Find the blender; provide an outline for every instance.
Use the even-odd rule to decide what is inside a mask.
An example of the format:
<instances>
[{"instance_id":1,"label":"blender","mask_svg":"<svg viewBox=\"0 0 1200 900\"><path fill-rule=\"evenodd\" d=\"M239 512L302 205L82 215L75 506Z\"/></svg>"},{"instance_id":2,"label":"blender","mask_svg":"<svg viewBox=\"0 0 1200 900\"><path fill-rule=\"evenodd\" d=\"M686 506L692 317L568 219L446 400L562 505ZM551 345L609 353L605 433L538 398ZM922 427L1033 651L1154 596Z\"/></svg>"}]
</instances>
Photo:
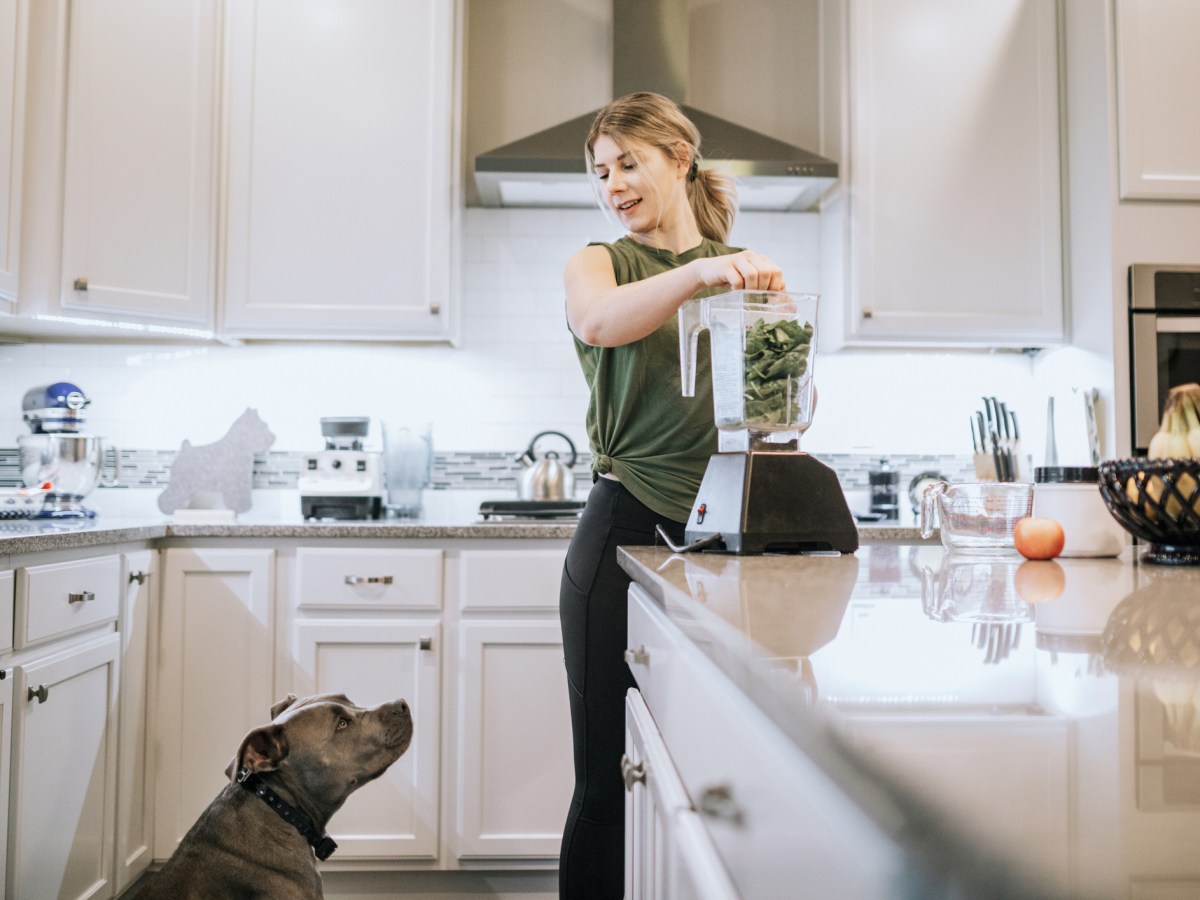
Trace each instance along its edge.
<instances>
[{"instance_id":1,"label":"blender","mask_svg":"<svg viewBox=\"0 0 1200 900\"><path fill-rule=\"evenodd\" d=\"M82 500L99 485L109 487L117 484L120 477L120 452L113 447L114 475L108 476L104 474L106 446L103 437L81 433L85 423L83 412L91 402L79 387L66 381L28 389L23 399L23 417L33 433L18 436L18 453L23 482L28 488L50 484L43 507L34 518L93 518L97 513L82 505Z\"/></svg>"},{"instance_id":2,"label":"blender","mask_svg":"<svg viewBox=\"0 0 1200 900\"><path fill-rule=\"evenodd\" d=\"M304 455L303 469L298 479L302 514L305 519L330 520L360 520L382 518L385 492L380 452L363 450L363 440L368 434L370 417L321 417L320 424L325 443L324 450Z\"/></svg>"},{"instance_id":3,"label":"blender","mask_svg":"<svg viewBox=\"0 0 1200 900\"><path fill-rule=\"evenodd\" d=\"M704 549L738 554L818 552L852 553L858 549L858 532L835 471L799 448L800 438L811 424L815 400L813 384L814 336L818 297L812 294L739 290L687 301L678 312L683 396L694 396L699 332L706 327L710 334L715 425L718 429L718 452L711 457L685 530L685 546L668 545L676 552Z\"/></svg>"}]
</instances>

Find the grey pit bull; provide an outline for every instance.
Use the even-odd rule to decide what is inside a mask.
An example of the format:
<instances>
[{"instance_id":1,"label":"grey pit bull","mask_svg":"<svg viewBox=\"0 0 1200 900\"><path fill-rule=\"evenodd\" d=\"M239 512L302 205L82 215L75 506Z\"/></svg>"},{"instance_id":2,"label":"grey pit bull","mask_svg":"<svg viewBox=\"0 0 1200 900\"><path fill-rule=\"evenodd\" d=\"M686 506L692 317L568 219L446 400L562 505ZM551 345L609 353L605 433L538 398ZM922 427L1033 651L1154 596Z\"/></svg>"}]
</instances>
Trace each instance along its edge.
<instances>
[{"instance_id":1,"label":"grey pit bull","mask_svg":"<svg viewBox=\"0 0 1200 900\"><path fill-rule=\"evenodd\" d=\"M300 700L290 694L271 708L272 723L249 732L226 772L231 779L188 832L162 870L137 894L137 900L200 900L204 898L272 898L276 900L312 900L324 897L316 860L327 858L336 846L324 831L329 820L354 790L383 774L410 746L414 723L406 701L398 699L369 709L356 706L343 694L323 694Z\"/></svg>"}]
</instances>

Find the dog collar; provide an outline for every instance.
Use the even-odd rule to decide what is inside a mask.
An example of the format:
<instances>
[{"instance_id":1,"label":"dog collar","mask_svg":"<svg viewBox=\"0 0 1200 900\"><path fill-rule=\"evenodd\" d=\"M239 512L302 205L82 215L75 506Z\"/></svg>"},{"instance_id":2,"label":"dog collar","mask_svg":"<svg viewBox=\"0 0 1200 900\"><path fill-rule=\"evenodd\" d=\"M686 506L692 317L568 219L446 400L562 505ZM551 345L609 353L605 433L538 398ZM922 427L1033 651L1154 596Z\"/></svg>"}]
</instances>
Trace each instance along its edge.
<instances>
[{"instance_id":1,"label":"dog collar","mask_svg":"<svg viewBox=\"0 0 1200 900\"><path fill-rule=\"evenodd\" d=\"M237 781L242 787L253 793L266 802L268 806L300 833L312 847L317 858L322 861L327 860L337 847L336 842L327 834L318 830L304 814L289 804L276 794L257 773L250 773L243 769L238 772Z\"/></svg>"}]
</instances>

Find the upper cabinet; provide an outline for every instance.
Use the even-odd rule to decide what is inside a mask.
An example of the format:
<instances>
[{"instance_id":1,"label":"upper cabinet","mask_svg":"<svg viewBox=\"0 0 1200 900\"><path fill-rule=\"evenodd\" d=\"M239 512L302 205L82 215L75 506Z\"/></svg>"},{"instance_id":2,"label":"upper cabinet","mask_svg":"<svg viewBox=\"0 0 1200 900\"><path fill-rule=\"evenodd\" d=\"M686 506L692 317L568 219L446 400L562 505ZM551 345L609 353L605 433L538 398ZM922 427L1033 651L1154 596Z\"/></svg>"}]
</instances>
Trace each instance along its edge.
<instances>
[{"instance_id":1,"label":"upper cabinet","mask_svg":"<svg viewBox=\"0 0 1200 900\"><path fill-rule=\"evenodd\" d=\"M458 4L435 0L383 3L372 0L242 0L229 4L225 45L227 76L226 218L221 331L234 337L275 338L445 339L454 336L451 298L456 259L452 237L458 201L455 127Z\"/></svg>"},{"instance_id":2,"label":"upper cabinet","mask_svg":"<svg viewBox=\"0 0 1200 900\"><path fill-rule=\"evenodd\" d=\"M1200 54L1196 53L1200 34L1200 5L1191 0L1117 0L1117 70L1120 191L1122 199L1176 200L1200 201L1200 118L1195 114L1200 107Z\"/></svg>"},{"instance_id":3,"label":"upper cabinet","mask_svg":"<svg viewBox=\"0 0 1200 900\"><path fill-rule=\"evenodd\" d=\"M28 17L27 0L0 0L0 313L11 313L15 308L18 286L18 265L20 240L22 166L24 133L24 94Z\"/></svg>"},{"instance_id":4,"label":"upper cabinet","mask_svg":"<svg viewBox=\"0 0 1200 900\"><path fill-rule=\"evenodd\" d=\"M831 0L824 5L829 55L827 78L835 117L827 131L841 146L843 187L826 208L829 215L823 225L823 291L831 300L823 317L830 344L1027 347L1059 343L1064 339L1058 39L1058 4L1044 0L992 0L984 4L947 0Z\"/></svg>"},{"instance_id":5,"label":"upper cabinet","mask_svg":"<svg viewBox=\"0 0 1200 900\"><path fill-rule=\"evenodd\" d=\"M26 196L25 236L31 239L23 259L21 312L57 321L159 323L202 332L211 327L215 235L214 224L218 0L176 0L170 3L118 0L97 3L50 0L35 4L29 89L30 182L32 194ZM48 211L61 208L61 218Z\"/></svg>"}]
</instances>

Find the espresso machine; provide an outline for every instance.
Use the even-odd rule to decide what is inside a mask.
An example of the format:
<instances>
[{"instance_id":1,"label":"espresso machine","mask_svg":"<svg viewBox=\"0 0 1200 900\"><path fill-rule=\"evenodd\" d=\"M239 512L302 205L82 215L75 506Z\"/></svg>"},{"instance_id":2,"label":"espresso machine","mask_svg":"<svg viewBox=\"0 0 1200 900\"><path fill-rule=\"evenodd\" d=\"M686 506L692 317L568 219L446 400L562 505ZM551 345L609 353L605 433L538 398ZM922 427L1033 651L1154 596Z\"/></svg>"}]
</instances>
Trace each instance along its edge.
<instances>
[{"instance_id":1,"label":"espresso machine","mask_svg":"<svg viewBox=\"0 0 1200 900\"><path fill-rule=\"evenodd\" d=\"M120 477L120 452L113 447L113 475L105 474L106 441L101 437L83 433L85 422L84 412L91 402L78 386L66 381L28 389L23 399L23 418L32 433L18 436L18 457L24 484L31 489L48 485L44 505L34 518L92 518L97 514L81 503L98 485L109 487L118 484Z\"/></svg>"},{"instance_id":2,"label":"espresso machine","mask_svg":"<svg viewBox=\"0 0 1200 900\"><path fill-rule=\"evenodd\" d=\"M383 515L385 491L381 453L364 449L363 441L369 431L370 417L322 417L320 423L325 443L324 450L308 454L304 457L298 482L302 514L306 519L327 520L353 520L378 519Z\"/></svg>"},{"instance_id":3,"label":"espresso machine","mask_svg":"<svg viewBox=\"0 0 1200 900\"><path fill-rule=\"evenodd\" d=\"M811 426L815 402L813 376L818 296L811 294L738 290L686 302L678 314L683 396L695 396L698 333L706 328L710 334L714 414L718 432L718 452L711 457L685 530L685 545L670 545L675 552L707 550L740 554L771 552L793 553L814 551L852 553L858 549L858 532L835 471L799 448L801 435Z\"/></svg>"}]
</instances>

